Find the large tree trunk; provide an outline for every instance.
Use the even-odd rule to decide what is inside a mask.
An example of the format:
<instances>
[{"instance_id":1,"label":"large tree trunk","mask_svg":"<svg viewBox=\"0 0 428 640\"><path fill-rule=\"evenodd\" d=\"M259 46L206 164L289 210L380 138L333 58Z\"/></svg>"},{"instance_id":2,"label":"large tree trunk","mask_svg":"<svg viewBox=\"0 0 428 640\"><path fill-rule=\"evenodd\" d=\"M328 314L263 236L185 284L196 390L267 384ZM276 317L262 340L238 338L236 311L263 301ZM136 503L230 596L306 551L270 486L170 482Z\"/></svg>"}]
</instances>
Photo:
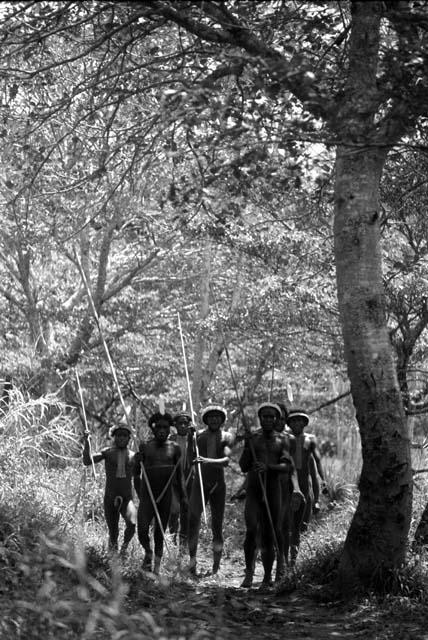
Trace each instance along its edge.
<instances>
[{"instance_id":1,"label":"large tree trunk","mask_svg":"<svg viewBox=\"0 0 428 640\"><path fill-rule=\"evenodd\" d=\"M411 514L412 480L409 436L387 328L381 272L378 189L385 155L378 150L357 150L340 147L337 154L335 229L335 250L339 303L348 371L361 436L363 464L359 486L360 499L346 539L340 565L340 581L348 585L359 582L371 584L387 579L404 561Z\"/></svg>"},{"instance_id":2,"label":"large tree trunk","mask_svg":"<svg viewBox=\"0 0 428 640\"><path fill-rule=\"evenodd\" d=\"M411 515L412 493L412 477L409 436L386 320L385 295L382 281L379 215L379 186L387 152L386 141L376 129L377 104L379 99L377 85L380 28L384 7L383 2L353 2L352 7L353 18L349 47L349 62L348 77L338 113L337 130L343 142L338 148L336 158L335 215L334 236L339 306L348 372L361 438L363 464L359 485L360 495L359 502L346 538L339 571L339 578L343 585L365 584L377 587L392 577L404 561Z\"/></svg>"}]
</instances>

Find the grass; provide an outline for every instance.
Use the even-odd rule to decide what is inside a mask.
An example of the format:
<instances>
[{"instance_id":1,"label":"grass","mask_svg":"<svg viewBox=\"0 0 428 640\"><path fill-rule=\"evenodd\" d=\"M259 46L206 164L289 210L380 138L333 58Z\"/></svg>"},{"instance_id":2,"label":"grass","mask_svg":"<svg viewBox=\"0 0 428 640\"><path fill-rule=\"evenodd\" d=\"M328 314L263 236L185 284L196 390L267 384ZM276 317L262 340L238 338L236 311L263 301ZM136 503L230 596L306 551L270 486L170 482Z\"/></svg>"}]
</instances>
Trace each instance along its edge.
<instances>
[{"instance_id":1,"label":"grass","mask_svg":"<svg viewBox=\"0 0 428 640\"><path fill-rule=\"evenodd\" d=\"M67 410L52 396L44 402L25 402L23 398L15 398L10 415L1 425L2 447L0 454L0 471L2 478L0 493L0 637L21 640L96 640L104 638L135 640L212 637L200 635L209 618L202 607L212 607L211 594L200 594L185 576L186 555L181 556L168 535L170 554L164 556L161 582L155 582L142 572L141 565L143 555L136 536L132 542L126 560L120 565L107 555L107 534L102 512L103 474L101 469L94 480L90 468L83 468L80 459L80 435ZM295 584L301 593L325 595L334 579L342 547L357 501L358 457L323 459L329 495L323 497L321 512L302 540L295 576ZM397 573L395 590L389 593L360 595L354 603L354 612L372 619L379 640L388 638L384 621L422 619L428 600L428 554L423 551L418 554L410 553L407 566ZM224 563L229 572L227 578L241 579L243 572L242 544L244 536L243 503L228 502L225 521ZM423 475L416 477L412 535L428 497L427 484ZM211 561L211 536L202 528L200 547L201 569L209 568ZM228 470L228 497L239 487L242 478L234 462ZM190 613L180 602L192 602L192 597L197 603ZM192 617L197 609L202 622L195 623Z\"/></svg>"}]
</instances>

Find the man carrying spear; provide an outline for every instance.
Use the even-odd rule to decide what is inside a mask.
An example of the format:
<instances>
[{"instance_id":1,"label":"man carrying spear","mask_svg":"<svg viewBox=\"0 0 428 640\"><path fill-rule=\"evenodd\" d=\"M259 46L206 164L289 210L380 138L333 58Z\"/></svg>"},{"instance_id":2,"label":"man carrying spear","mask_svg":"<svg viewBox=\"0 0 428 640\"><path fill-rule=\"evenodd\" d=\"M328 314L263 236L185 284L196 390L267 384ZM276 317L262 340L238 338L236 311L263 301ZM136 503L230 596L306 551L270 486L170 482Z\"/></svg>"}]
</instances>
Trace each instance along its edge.
<instances>
[{"instance_id":1,"label":"man carrying spear","mask_svg":"<svg viewBox=\"0 0 428 640\"><path fill-rule=\"evenodd\" d=\"M285 572L283 534L282 529L281 474L292 476L293 464L291 457L287 450L283 436L275 432L275 426L281 419L281 408L276 404L268 402L260 405L258 409L258 415L262 431L253 434L247 433L245 439L245 445L239 461L241 469L244 473L248 473L248 481L245 506L246 537L244 543L245 565L246 563L245 578L241 586L248 589L252 586L255 566L258 537L260 533L261 556L264 570L263 587L272 586L272 569L276 551L277 562L276 573L276 580L280 580ZM295 485L292 500L301 500L301 493Z\"/></svg>"},{"instance_id":2,"label":"man carrying spear","mask_svg":"<svg viewBox=\"0 0 428 640\"><path fill-rule=\"evenodd\" d=\"M99 316L85 272L77 255L76 251L74 251L74 258L79 270L84 286L86 290L90 308L97 326L101 340L110 368L124 413L126 428L129 434L126 447L132 434L128 413L120 387L116 372L101 325ZM140 472L144 481L145 490L151 503L158 528L164 540L164 529L153 493L147 475L144 464L140 460ZM140 493L140 479L134 476L134 486L137 492ZM93 459L90 452L90 443L88 438L87 443L88 451L87 455L88 459ZM134 524L134 532L135 530L135 522ZM134 457L133 462L136 462Z\"/></svg>"},{"instance_id":3,"label":"man carrying spear","mask_svg":"<svg viewBox=\"0 0 428 640\"><path fill-rule=\"evenodd\" d=\"M193 481L189 503L189 553L190 559L189 570L192 575L196 575L196 557L201 517L204 505L209 503L211 510L211 526L213 538L213 558L212 575L216 574L219 570L223 547L223 524L226 494L226 487L224 473L224 469L229 463L233 436L221 428L227 417L226 409L218 405L209 405L201 411L201 420L208 428L197 434L196 445L198 454L194 462L200 466L202 482Z\"/></svg>"},{"instance_id":4,"label":"man carrying spear","mask_svg":"<svg viewBox=\"0 0 428 640\"><path fill-rule=\"evenodd\" d=\"M170 429L173 422L172 416L168 413L159 411L151 416L148 423L154 434L154 438L145 444L140 445L140 451L136 454L135 475L135 489L139 488L138 531L139 540L145 551L145 556L143 564L144 569L158 574L163 553L164 537L164 532L170 516L173 484L175 484L180 494L180 499L186 500L184 480L181 464L181 451L179 445L169 439ZM155 558L153 567L153 556L149 534L150 526L155 516L155 506L157 506L160 523L155 520L154 527L154 546ZM140 477L143 464L146 471L147 480ZM151 501L148 486L151 487L152 494L155 499L155 504Z\"/></svg>"},{"instance_id":5,"label":"man carrying spear","mask_svg":"<svg viewBox=\"0 0 428 640\"><path fill-rule=\"evenodd\" d=\"M295 565L300 543L300 536L301 532L307 530L307 524L312 512L311 477L311 458L315 462L324 488L325 484L324 475L315 436L304 432L305 428L309 423L309 416L303 411L296 409L289 412L287 419L287 424L291 431L294 437L294 445L291 450L298 476L298 480L304 499L299 507L292 515L290 530L290 565Z\"/></svg>"},{"instance_id":6,"label":"man carrying spear","mask_svg":"<svg viewBox=\"0 0 428 640\"><path fill-rule=\"evenodd\" d=\"M173 493L169 523L169 530L174 536L174 544L178 533L180 546L187 545L188 535L188 498L190 494L192 470L192 432L191 430L192 420L191 416L183 410L183 411L174 417L174 426L176 430L176 435L171 438L179 445L181 452L181 466L185 481L185 494L183 495L177 482L173 483L172 489Z\"/></svg>"},{"instance_id":7,"label":"man carrying spear","mask_svg":"<svg viewBox=\"0 0 428 640\"><path fill-rule=\"evenodd\" d=\"M120 555L124 554L135 532L137 517L137 510L133 501L132 492L132 479L134 474L135 454L127 448L132 434L129 426L121 421L120 423L111 427L108 434L114 441L113 447L103 448L100 452L91 454L89 432L85 429L84 438L83 462L86 467L104 461L105 465L106 480L104 498L104 512L109 534L109 550L117 550L118 546L119 526L119 516L121 515L125 522L125 528L123 542Z\"/></svg>"}]
</instances>

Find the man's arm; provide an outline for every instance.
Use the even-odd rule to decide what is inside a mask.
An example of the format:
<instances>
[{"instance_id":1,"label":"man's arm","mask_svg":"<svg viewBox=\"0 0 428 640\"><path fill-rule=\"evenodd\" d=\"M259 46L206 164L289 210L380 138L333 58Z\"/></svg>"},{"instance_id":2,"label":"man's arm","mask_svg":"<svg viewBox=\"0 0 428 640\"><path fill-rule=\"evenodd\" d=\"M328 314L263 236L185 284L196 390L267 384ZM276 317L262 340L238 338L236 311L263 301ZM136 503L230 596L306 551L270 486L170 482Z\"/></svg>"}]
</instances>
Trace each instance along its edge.
<instances>
[{"instance_id":1,"label":"man's arm","mask_svg":"<svg viewBox=\"0 0 428 640\"><path fill-rule=\"evenodd\" d=\"M239 465L243 473L246 473L252 469L254 461L248 442L246 441L245 445L239 460Z\"/></svg>"},{"instance_id":2,"label":"man's arm","mask_svg":"<svg viewBox=\"0 0 428 640\"><path fill-rule=\"evenodd\" d=\"M94 463L98 463L104 459L104 455L102 452L93 454L91 456L89 439L89 435L85 433L84 436L84 445L82 457L84 466L88 466Z\"/></svg>"},{"instance_id":3,"label":"man's arm","mask_svg":"<svg viewBox=\"0 0 428 640\"><path fill-rule=\"evenodd\" d=\"M144 458L144 445L140 444L138 452L134 454L134 459L133 480L134 488L138 496L140 496L141 490L141 465Z\"/></svg>"},{"instance_id":4,"label":"man's arm","mask_svg":"<svg viewBox=\"0 0 428 640\"><path fill-rule=\"evenodd\" d=\"M183 467L181 463L182 453L179 445L176 445L174 449L175 477L177 481L177 485L179 492L181 500L187 501L187 493L186 489L184 472Z\"/></svg>"},{"instance_id":5,"label":"man's arm","mask_svg":"<svg viewBox=\"0 0 428 640\"><path fill-rule=\"evenodd\" d=\"M229 465L231 450L225 445L224 450L225 455L220 458L211 458L199 456L194 461L198 463L206 464L218 467L225 467Z\"/></svg>"},{"instance_id":6,"label":"man's arm","mask_svg":"<svg viewBox=\"0 0 428 640\"><path fill-rule=\"evenodd\" d=\"M305 500L304 496L300 489L297 470L295 466L293 457L290 454L290 478L292 486L291 507L294 512L300 507L302 501L306 501Z\"/></svg>"},{"instance_id":7,"label":"man's arm","mask_svg":"<svg viewBox=\"0 0 428 640\"><path fill-rule=\"evenodd\" d=\"M314 443L312 453L318 473L318 474L323 482L325 483L325 479L321 458L321 456L318 449L316 445L316 443Z\"/></svg>"},{"instance_id":8,"label":"man's arm","mask_svg":"<svg viewBox=\"0 0 428 640\"><path fill-rule=\"evenodd\" d=\"M223 435L224 438L223 443L223 453L224 455L220 458L210 458L201 456L197 457L195 461L203 464L207 464L218 467L225 467L229 465L230 458L231 454L231 447L233 440L233 436L226 432Z\"/></svg>"}]
</instances>

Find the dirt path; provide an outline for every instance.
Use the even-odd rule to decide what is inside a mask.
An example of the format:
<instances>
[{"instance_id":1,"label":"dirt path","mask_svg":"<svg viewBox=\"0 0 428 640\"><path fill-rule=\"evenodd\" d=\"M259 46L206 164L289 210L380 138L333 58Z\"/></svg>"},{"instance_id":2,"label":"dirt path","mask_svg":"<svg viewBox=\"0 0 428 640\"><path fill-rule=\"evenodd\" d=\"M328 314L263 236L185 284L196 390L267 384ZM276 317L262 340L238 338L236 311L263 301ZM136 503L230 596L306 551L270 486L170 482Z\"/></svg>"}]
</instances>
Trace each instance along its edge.
<instances>
[{"instance_id":1,"label":"dirt path","mask_svg":"<svg viewBox=\"0 0 428 640\"><path fill-rule=\"evenodd\" d=\"M239 588L242 577L242 564L235 559L228 559L224 563L218 576L192 580L186 577L185 573L176 574L174 578L156 578L146 576L130 585L127 608L130 613L143 609L152 614L169 639L186 640L352 640L428 640L425 620L404 619L402 615L396 619L390 615L385 620L380 611L377 615L372 607L361 605L346 605L337 601L322 603L307 594L292 588L282 593L275 589L264 591L260 589L262 575L258 568L253 588L248 590Z\"/></svg>"},{"instance_id":2,"label":"dirt path","mask_svg":"<svg viewBox=\"0 0 428 640\"><path fill-rule=\"evenodd\" d=\"M186 552L181 556L173 550L170 560L164 558L161 578L150 577L137 569L138 575L128 582L127 611L131 614L146 610L160 626L169 640L338 640L428 640L427 619L413 620L410 609L408 616L403 615L403 608L394 616L389 608L387 615L369 603L344 604L338 601L329 601L324 592L310 589L306 583L303 591L292 587L281 593L274 589L265 592L259 589L262 579L261 561L257 562L253 589L240 589L244 574L242 542L243 538L243 526L242 505L227 505L227 532L221 569L217 577L208 576L195 581L189 578L185 569L188 560ZM204 576L210 571L212 561L210 532L202 530L198 555L198 571ZM141 550L137 550L137 557L141 557Z\"/></svg>"},{"instance_id":3,"label":"dirt path","mask_svg":"<svg viewBox=\"0 0 428 640\"><path fill-rule=\"evenodd\" d=\"M294 640L308 638L315 638L322 640L361 638L374 639L373 629L368 629L364 621L353 620L349 612L334 604L324 605L315 604L313 600L295 591L288 594L276 594L272 588L268 593L258 589L260 583L256 581L253 589L245 590L235 586L224 586L223 581L220 577L216 579L206 578L194 583L185 580L168 584L158 582L157 589L153 583L146 589L131 590L129 605L133 610L144 608L152 614L170 637L196 640L285 640ZM236 582L233 577L230 582Z\"/></svg>"}]
</instances>

